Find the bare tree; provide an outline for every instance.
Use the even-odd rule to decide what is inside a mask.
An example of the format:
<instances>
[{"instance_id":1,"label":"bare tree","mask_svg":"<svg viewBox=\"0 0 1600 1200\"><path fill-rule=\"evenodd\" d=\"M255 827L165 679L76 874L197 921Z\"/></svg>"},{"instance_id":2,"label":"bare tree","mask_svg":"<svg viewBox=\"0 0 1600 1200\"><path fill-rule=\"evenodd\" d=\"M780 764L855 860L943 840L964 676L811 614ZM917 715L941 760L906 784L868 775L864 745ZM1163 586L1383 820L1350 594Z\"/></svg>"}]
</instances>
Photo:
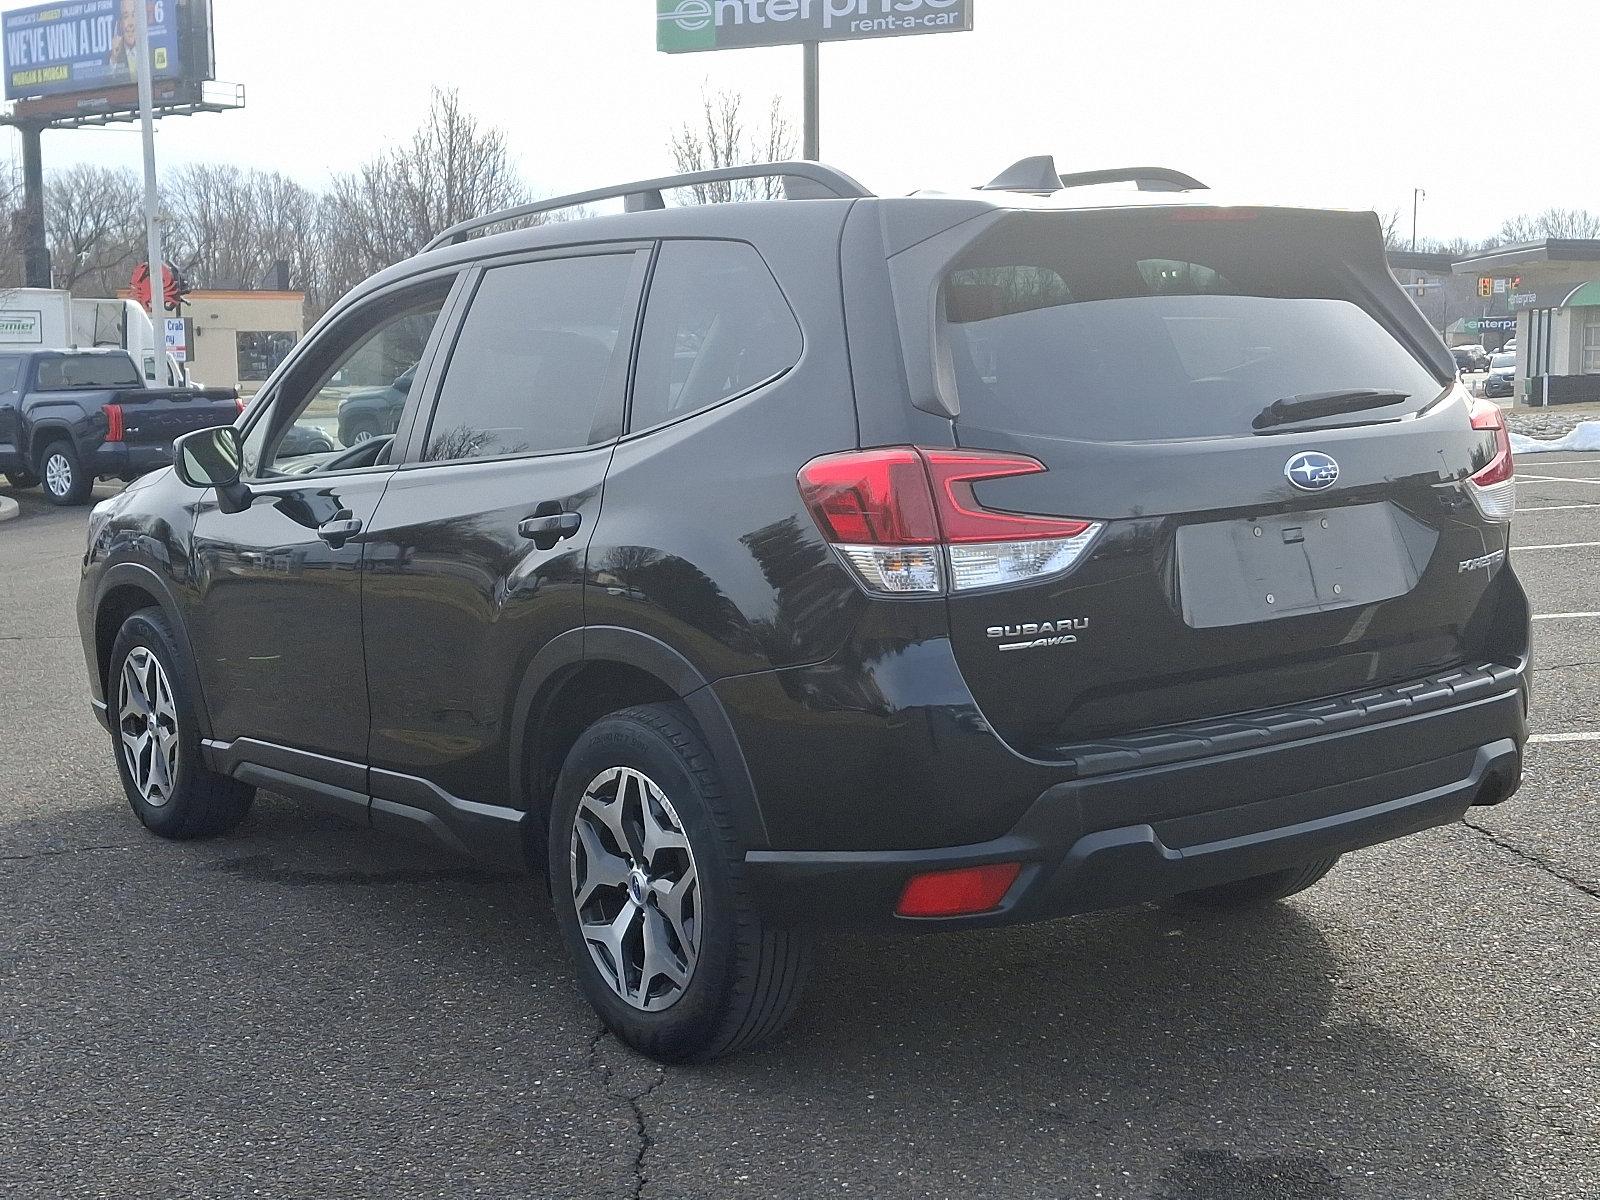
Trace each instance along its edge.
<instances>
[{"instance_id":1,"label":"bare tree","mask_svg":"<svg viewBox=\"0 0 1600 1200\"><path fill-rule=\"evenodd\" d=\"M25 215L21 174L9 163L0 162L0 228L6 235L0 245L0 291L21 286L24 276L22 250L25 234Z\"/></svg>"},{"instance_id":2,"label":"bare tree","mask_svg":"<svg viewBox=\"0 0 1600 1200\"><path fill-rule=\"evenodd\" d=\"M109 296L126 284L143 246L142 200L139 182L132 171L81 164L52 174L45 185L46 227L55 286L86 296Z\"/></svg>"},{"instance_id":3,"label":"bare tree","mask_svg":"<svg viewBox=\"0 0 1600 1200\"><path fill-rule=\"evenodd\" d=\"M794 132L777 95L770 100L766 117L752 128L745 123L743 98L739 93L723 90L702 93L702 107L698 121L685 121L671 137L671 149L678 171L682 173L756 163L788 160L795 154ZM695 185L686 190L697 204L723 203L731 200L772 199L782 194L782 181L776 178Z\"/></svg>"},{"instance_id":4,"label":"bare tree","mask_svg":"<svg viewBox=\"0 0 1600 1200\"><path fill-rule=\"evenodd\" d=\"M434 89L430 113L407 145L378 155L351 173L335 177L322 213L326 235L324 249L350 285L374 271L417 252L436 235L456 222L527 202L532 195L514 163L502 128L483 125L463 109L457 90Z\"/></svg>"},{"instance_id":5,"label":"bare tree","mask_svg":"<svg viewBox=\"0 0 1600 1200\"><path fill-rule=\"evenodd\" d=\"M1500 237L1506 244L1541 240L1547 238L1594 238L1600 235L1600 215L1587 210L1552 207L1537 214L1524 214L1504 221L1500 230Z\"/></svg>"},{"instance_id":6,"label":"bare tree","mask_svg":"<svg viewBox=\"0 0 1600 1200\"><path fill-rule=\"evenodd\" d=\"M290 285L306 292L313 306L322 292L324 261L319 196L305 186L277 172L245 171L232 166L203 164L183 168L174 174L165 193L165 206L172 219L168 237L169 254L194 285L215 288L255 288L271 277L277 262L287 263Z\"/></svg>"}]
</instances>

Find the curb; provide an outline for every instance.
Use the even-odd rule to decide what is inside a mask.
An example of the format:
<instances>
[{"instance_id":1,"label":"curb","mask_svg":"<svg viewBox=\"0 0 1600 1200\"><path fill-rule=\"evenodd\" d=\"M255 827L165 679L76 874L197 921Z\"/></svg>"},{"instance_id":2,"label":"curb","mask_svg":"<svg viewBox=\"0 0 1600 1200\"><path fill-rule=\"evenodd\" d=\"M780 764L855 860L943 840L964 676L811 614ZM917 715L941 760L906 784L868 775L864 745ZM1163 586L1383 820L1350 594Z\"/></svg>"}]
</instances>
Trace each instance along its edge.
<instances>
[{"instance_id":1,"label":"curb","mask_svg":"<svg viewBox=\"0 0 1600 1200\"><path fill-rule=\"evenodd\" d=\"M20 505L16 500L0 495L0 523L16 518L20 515Z\"/></svg>"}]
</instances>

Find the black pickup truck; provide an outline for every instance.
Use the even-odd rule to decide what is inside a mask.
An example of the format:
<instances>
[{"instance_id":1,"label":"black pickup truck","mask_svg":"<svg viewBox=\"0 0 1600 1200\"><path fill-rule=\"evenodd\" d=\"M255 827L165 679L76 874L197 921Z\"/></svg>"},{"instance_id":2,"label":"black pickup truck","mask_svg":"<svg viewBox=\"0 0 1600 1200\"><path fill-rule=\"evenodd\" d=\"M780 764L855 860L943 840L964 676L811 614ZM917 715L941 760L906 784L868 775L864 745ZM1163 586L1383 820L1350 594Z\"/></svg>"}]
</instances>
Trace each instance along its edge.
<instances>
[{"instance_id":1,"label":"black pickup truck","mask_svg":"<svg viewBox=\"0 0 1600 1200\"><path fill-rule=\"evenodd\" d=\"M127 481L171 463L173 440L192 430L232 423L241 409L233 389L148 389L132 356L122 350L37 350L24 352L0 352L0 471L14 488L42 484L47 500L58 505L82 504L88 499L96 479L119 478Z\"/></svg>"}]
</instances>

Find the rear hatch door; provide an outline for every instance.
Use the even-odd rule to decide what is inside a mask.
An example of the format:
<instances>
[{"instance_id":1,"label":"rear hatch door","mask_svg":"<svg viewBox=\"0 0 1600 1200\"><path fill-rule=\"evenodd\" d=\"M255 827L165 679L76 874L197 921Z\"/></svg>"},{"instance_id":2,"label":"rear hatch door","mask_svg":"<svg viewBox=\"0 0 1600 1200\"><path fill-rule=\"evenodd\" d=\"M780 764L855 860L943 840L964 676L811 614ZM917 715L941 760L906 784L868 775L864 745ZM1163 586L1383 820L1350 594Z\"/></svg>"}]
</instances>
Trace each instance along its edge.
<instances>
[{"instance_id":1,"label":"rear hatch door","mask_svg":"<svg viewBox=\"0 0 1600 1200\"><path fill-rule=\"evenodd\" d=\"M1046 471L977 483L973 494L986 509L1089 519L1101 525L1096 541L1069 572L1018 585L950 597L952 640L965 677L992 725L1018 747L1043 756L1072 743L1346 693L1441 671L1484 652L1508 527L1484 517L1465 482L1496 454L1495 435L1474 428L1442 345L1417 336L1416 311L1389 275L1372 217L1275 209L1177 209L1015 213L988 227L943 276L940 335L960 402L954 430L960 446L1030 455Z\"/></svg>"}]
</instances>

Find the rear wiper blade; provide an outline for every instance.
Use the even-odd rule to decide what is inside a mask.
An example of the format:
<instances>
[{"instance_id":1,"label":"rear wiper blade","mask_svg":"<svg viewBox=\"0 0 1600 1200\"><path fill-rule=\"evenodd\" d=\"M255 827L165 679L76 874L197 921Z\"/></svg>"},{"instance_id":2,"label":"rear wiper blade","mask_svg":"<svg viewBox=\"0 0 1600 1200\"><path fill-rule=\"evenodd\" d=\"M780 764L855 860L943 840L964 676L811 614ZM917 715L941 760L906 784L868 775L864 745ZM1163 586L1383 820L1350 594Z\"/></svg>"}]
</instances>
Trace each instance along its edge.
<instances>
[{"instance_id":1,"label":"rear wiper blade","mask_svg":"<svg viewBox=\"0 0 1600 1200\"><path fill-rule=\"evenodd\" d=\"M1348 389L1337 391L1302 394L1277 400L1259 413L1252 422L1252 427L1257 431L1283 424L1322 417L1392 406L1405 402L1410 394L1378 389Z\"/></svg>"}]
</instances>

